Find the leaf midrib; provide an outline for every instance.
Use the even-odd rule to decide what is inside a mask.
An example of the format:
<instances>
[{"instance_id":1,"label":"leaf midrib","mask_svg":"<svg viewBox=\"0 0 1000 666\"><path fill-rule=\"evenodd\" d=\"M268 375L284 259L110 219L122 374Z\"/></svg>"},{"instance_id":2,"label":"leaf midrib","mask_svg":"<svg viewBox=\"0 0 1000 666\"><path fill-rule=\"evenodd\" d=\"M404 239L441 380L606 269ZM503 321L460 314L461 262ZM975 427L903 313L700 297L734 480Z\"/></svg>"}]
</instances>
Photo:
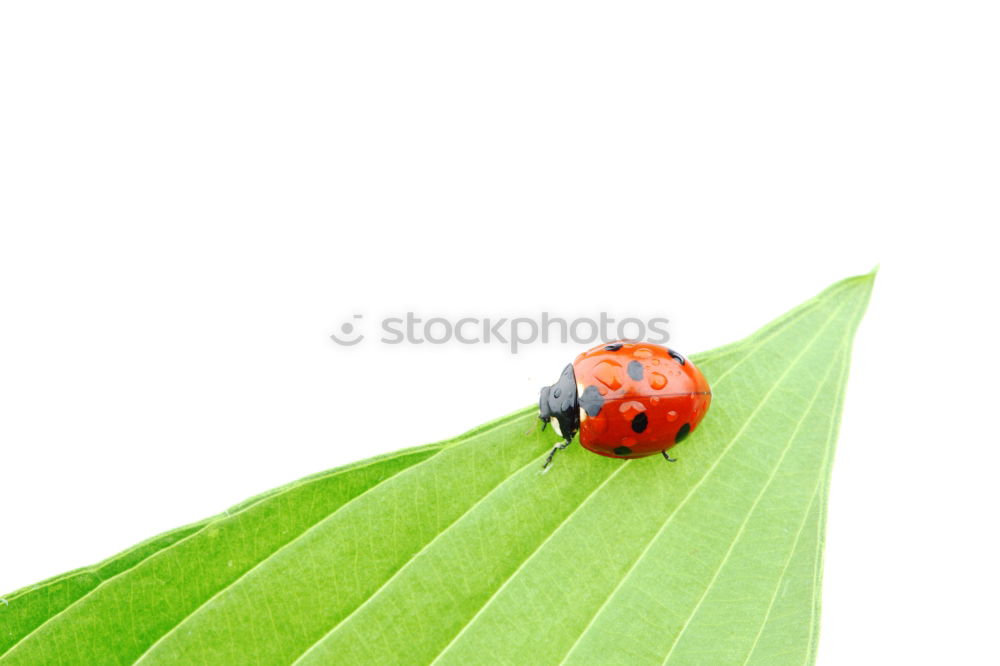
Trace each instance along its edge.
<instances>
[{"instance_id":1,"label":"leaf midrib","mask_svg":"<svg viewBox=\"0 0 1000 666\"><path fill-rule=\"evenodd\" d=\"M817 544L814 559L813 581L810 610L809 636L804 664L813 663L818 639L817 631L818 625L819 596L821 593L821 585L824 548L825 521L828 503L825 493L820 506L820 514L817 521ZM848 343L844 357L838 384L839 389L834 406L830 437L835 438L838 434L845 394L844 390L851 363L851 349ZM864 312L870 295L870 291L859 303L850 329L845 332L845 340L849 341L853 333L853 327L857 325L860 314ZM830 446L822 486L828 490L831 478L834 447Z\"/></svg>"}]
</instances>

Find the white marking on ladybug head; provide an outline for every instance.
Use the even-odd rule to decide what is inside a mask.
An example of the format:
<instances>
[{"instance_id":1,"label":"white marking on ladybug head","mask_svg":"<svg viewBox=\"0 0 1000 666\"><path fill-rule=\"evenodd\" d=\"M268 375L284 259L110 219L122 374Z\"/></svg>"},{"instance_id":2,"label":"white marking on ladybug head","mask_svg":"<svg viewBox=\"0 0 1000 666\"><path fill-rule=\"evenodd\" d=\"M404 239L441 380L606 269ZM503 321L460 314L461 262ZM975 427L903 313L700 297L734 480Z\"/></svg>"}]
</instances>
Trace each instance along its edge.
<instances>
[{"instance_id":1,"label":"white marking on ladybug head","mask_svg":"<svg viewBox=\"0 0 1000 666\"><path fill-rule=\"evenodd\" d=\"M559 436L563 436L559 423L556 417L550 417L550 422L554 430Z\"/></svg>"},{"instance_id":2,"label":"white marking on ladybug head","mask_svg":"<svg viewBox=\"0 0 1000 666\"><path fill-rule=\"evenodd\" d=\"M589 417L584 408L580 407L582 408L579 408L580 419L581 425Z\"/></svg>"}]
</instances>

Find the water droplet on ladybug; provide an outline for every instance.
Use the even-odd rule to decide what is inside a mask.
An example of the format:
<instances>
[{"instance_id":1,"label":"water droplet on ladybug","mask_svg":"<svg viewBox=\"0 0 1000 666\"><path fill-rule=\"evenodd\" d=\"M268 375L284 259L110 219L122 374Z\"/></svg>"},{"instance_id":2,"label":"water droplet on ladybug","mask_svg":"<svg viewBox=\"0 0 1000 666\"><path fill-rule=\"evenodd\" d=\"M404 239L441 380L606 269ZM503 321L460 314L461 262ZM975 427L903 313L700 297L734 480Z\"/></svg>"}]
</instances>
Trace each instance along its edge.
<instances>
[{"instance_id":1,"label":"water droplet on ladybug","mask_svg":"<svg viewBox=\"0 0 1000 666\"><path fill-rule=\"evenodd\" d=\"M672 410L667 413L667 420L671 422L675 421L677 419L678 415L677 411Z\"/></svg>"},{"instance_id":2,"label":"water droplet on ladybug","mask_svg":"<svg viewBox=\"0 0 1000 666\"><path fill-rule=\"evenodd\" d=\"M660 373L656 372L651 372L649 378L649 383L651 387L655 390L659 390L663 388L667 383L667 378Z\"/></svg>"},{"instance_id":3,"label":"water droplet on ladybug","mask_svg":"<svg viewBox=\"0 0 1000 666\"><path fill-rule=\"evenodd\" d=\"M594 369L594 375L597 379L611 390L615 390L621 387L622 383L619 376L621 368L617 363L605 360L599 363Z\"/></svg>"}]
</instances>

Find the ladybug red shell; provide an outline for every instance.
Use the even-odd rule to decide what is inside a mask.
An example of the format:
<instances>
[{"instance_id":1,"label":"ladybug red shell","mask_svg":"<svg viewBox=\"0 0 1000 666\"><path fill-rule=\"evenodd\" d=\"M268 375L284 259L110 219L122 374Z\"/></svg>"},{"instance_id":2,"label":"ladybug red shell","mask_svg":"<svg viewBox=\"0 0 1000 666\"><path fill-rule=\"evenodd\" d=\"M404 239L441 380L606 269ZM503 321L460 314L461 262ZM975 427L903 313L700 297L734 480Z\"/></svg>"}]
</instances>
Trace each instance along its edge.
<instances>
[{"instance_id":1,"label":"ladybug red shell","mask_svg":"<svg viewBox=\"0 0 1000 666\"><path fill-rule=\"evenodd\" d=\"M694 364L679 353L662 346L646 342L618 341L599 345L581 354L565 368L558 382L541 390L538 415L545 425L550 423L566 441L555 447L546 462L547 467L555 451L568 445L579 430L581 446L595 453L614 458L638 458L660 453L669 461L666 451L695 431L711 404L711 393L708 383Z\"/></svg>"}]
</instances>

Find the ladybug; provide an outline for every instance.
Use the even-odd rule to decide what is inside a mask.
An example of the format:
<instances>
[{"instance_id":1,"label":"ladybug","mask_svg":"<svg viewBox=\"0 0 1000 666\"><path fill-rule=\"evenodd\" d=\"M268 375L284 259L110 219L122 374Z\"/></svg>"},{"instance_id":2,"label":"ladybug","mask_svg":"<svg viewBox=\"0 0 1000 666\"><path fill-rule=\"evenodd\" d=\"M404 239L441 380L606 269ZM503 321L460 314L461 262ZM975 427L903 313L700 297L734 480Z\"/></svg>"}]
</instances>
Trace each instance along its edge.
<instances>
[{"instance_id":1,"label":"ladybug","mask_svg":"<svg viewBox=\"0 0 1000 666\"><path fill-rule=\"evenodd\" d=\"M543 469L549 466L556 451L567 447L579 430L581 445L587 450L607 457L631 459L661 453L667 461L675 462L666 451L687 437L700 423L711 403L711 391L705 378L693 363L677 352L653 343L621 340L602 344L582 353L564 368L558 382L540 389L539 416L544 428L550 423L565 441L555 446L546 459Z\"/></svg>"}]
</instances>

